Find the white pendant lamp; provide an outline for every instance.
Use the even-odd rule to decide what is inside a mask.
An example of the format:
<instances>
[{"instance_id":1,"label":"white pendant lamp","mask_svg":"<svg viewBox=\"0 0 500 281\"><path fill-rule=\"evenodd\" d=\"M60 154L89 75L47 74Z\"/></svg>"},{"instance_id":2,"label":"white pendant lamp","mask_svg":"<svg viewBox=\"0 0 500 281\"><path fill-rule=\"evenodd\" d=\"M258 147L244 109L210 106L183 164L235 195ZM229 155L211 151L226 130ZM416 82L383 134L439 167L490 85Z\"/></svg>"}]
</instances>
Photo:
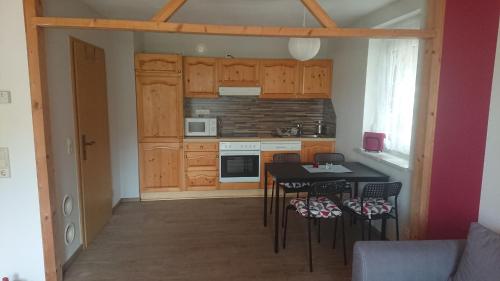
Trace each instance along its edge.
<instances>
[{"instance_id":1,"label":"white pendant lamp","mask_svg":"<svg viewBox=\"0 0 500 281\"><path fill-rule=\"evenodd\" d=\"M321 43L320 38L289 38L288 48L290 53L292 57L300 61L306 61L311 59L315 57L318 53L320 49ZM303 27L306 27L306 12L304 7L303 20Z\"/></svg>"},{"instance_id":2,"label":"white pendant lamp","mask_svg":"<svg viewBox=\"0 0 500 281\"><path fill-rule=\"evenodd\" d=\"M321 42L319 38L290 38L288 45L289 51L292 57L300 61L306 61L311 59L315 57L318 53L320 49Z\"/></svg>"}]
</instances>

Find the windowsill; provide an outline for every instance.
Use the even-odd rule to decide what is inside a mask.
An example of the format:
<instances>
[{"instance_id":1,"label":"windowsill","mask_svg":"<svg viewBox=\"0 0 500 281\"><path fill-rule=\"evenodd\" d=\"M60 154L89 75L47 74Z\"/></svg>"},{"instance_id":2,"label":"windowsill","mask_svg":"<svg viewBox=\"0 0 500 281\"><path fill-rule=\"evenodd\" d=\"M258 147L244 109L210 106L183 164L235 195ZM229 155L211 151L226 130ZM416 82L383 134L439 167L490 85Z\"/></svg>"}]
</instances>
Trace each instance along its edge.
<instances>
[{"instance_id":1,"label":"windowsill","mask_svg":"<svg viewBox=\"0 0 500 281\"><path fill-rule=\"evenodd\" d=\"M361 148L358 148L354 150L362 155L380 162L389 166L403 170L408 170L409 168L409 160L404 158L399 157L392 154L387 153L383 152L368 152Z\"/></svg>"}]
</instances>

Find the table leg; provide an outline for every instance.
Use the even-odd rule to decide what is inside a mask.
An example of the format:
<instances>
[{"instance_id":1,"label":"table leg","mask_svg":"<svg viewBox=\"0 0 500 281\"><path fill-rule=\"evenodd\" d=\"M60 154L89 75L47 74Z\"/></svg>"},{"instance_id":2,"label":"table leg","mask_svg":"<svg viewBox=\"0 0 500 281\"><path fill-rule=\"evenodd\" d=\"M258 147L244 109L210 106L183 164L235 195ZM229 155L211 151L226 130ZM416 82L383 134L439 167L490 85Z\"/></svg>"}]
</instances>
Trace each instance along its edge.
<instances>
[{"instance_id":1,"label":"table leg","mask_svg":"<svg viewBox=\"0 0 500 281\"><path fill-rule=\"evenodd\" d=\"M264 216L263 218L265 228L267 225L267 207L268 201L267 203L268 191L267 173L267 167L265 164L264 175L264 208L263 212Z\"/></svg>"},{"instance_id":2,"label":"table leg","mask_svg":"<svg viewBox=\"0 0 500 281\"><path fill-rule=\"evenodd\" d=\"M387 221L386 219L382 219L381 234L381 240L386 240L386 227Z\"/></svg>"},{"instance_id":3,"label":"table leg","mask_svg":"<svg viewBox=\"0 0 500 281\"><path fill-rule=\"evenodd\" d=\"M275 253L279 253L279 228L280 230L279 223L279 216L280 210L279 203L279 197L280 189L279 191L280 183L279 179L276 179L276 183L275 202L275 207L274 211L275 217L275 224L274 228L275 234L274 249Z\"/></svg>"}]
</instances>

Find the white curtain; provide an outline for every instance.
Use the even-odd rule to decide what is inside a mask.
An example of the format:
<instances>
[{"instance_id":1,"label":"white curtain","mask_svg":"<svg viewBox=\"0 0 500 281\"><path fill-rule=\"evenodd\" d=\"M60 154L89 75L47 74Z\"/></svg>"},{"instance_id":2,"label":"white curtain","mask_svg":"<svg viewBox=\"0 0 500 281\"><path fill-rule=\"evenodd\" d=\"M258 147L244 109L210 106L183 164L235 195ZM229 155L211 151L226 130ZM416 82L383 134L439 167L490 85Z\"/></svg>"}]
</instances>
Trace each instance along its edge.
<instances>
[{"instance_id":1,"label":"white curtain","mask_svg":"<svg viewBox=\"0 0 500 281\"><path fill-rule=\"evenodd\" d=\"M372 108L367 111L372 112L367 117L373 120L368 120L366 129L376 132L382 132L386 134L386 139L385 146L387 150L409 156L411 143L413 114L415 92L417 71L419 41L415 39L371 39L369 43L369 53L366 95L368 104L364 105Z\"/></svg>"}]
</instances>

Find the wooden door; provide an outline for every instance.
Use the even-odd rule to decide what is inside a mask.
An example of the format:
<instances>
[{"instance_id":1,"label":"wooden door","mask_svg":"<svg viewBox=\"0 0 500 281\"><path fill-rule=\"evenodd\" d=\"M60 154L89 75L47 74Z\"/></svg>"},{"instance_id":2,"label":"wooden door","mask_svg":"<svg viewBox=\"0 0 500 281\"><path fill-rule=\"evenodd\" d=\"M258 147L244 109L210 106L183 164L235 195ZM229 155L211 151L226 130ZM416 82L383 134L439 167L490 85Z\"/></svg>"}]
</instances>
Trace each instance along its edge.
<instances>
[{"instance_id":1,"label":"wooden door","mask_svg":"<svg viewBox=\"0 0 500 281\"><path fill-rule=\"evenodd\" d=\"M183 136L183 116L182 85L181 78L162 75L161 74L139 73L136 77L137 110L138 128L139 142L166 142L179 141Z\"/></svg>"},{"instance_id":2,"label":"wooden door","mask_svg":"<svg viewBox=\"0 0 500 281\"><path fill-rule=\"evenodd\" d=\"M239 87L250 86L260 86L259 64L259 60L251 59L218 59L218 80L219 86L235 86Z\"/></svg>"},{"instance_id":3,"label":"wooden door","mask_svg":"<svg viewBox=\"0 0 500 281\"><path fill-rule=\"evenodd\" d=\"M182 147L180 143L176 142L177 143L140 143L140 166L140 183L142 192L161 191L181 191L182 153Z\"/></svg>"},{"instance_id":4,"label":"wooden door","mask_svg":"<svg viewBox=\"0 0 500 281\"><path fill-rule=\"evenodd\" d=\"M261 98L283 98L287 99L296 97L300 89L300 76L299 65L296 60L261 60L261 81L262 91Z\"/></svg>"},{"instance_id":5,"label":"wooden door","mask_svg":"<svg viewBox=\"0 0 500 281\"><path fill-rule=\"evenodd\" d=\"M312 162L314 161L314 157L316 153L327 153L334 152L335 150L335 142L329 141L302 141L301 160L301 161L306 162Z\"/></svg>"},{"instance_id":6,"label":"wooden door","mask_svg":"<svg viewBox=\"0 0 500 281\"><path fill-rule=\"evenodd\" d=\"M311 60L302 63L302 90L300 96L304 98L331 98L332 76L332 60Z\"/></svg>"},{"instance_id":7,"label":"wooden door","mask_svg":"<svg viewBox=\"0 0 500 281\"><path fill-rule=\"evenodd\" d=\"M185 94L186 97L199 98L218 98L218 93L216 79L216 58L184 57L184 72Z\"/></svg>"},{"instance_id":8,"label":"wooden door","mask_svg":"<svg viewBox=\"0 0 500 281\"><path fill-rule=\"evenodd\" d=\"M105 50L72 38L72 64L75 105L79 152L78 158L84 240L85 248L91 243L111 217L112 205L112 185L107 104L106 72L105 65Z\"/></svg>"}]
</instances>

